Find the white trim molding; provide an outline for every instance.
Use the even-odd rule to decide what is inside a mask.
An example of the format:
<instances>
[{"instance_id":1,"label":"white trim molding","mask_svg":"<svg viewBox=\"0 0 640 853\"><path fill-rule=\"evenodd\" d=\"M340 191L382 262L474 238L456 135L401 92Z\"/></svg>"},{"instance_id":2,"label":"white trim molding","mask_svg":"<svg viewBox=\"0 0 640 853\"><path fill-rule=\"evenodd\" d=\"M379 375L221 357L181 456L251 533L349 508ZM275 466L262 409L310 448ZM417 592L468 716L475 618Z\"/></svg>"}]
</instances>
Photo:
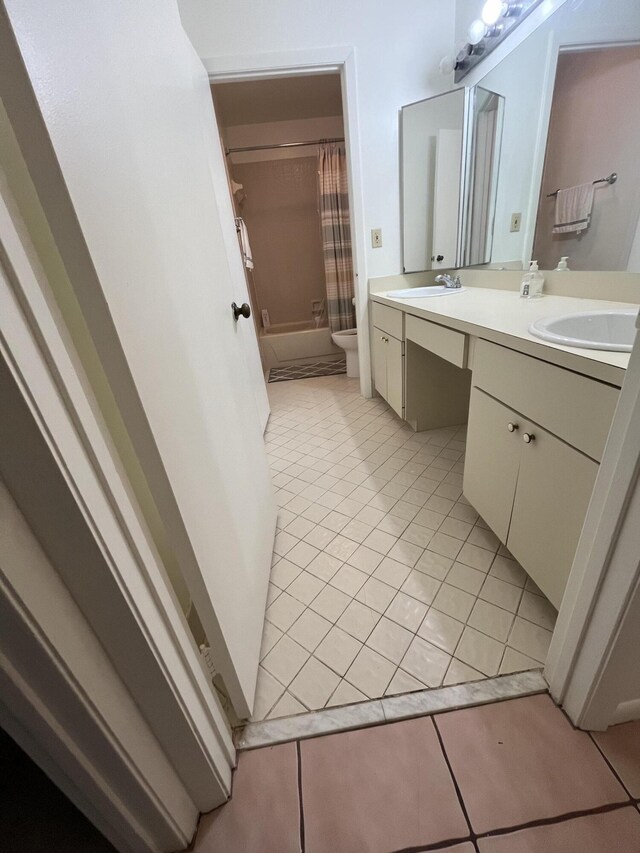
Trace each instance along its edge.
<instances>
[{"instance_id":1,"label":"white trim molding","mask_svg":"<svg viewBox=\"0 0 640 853\"><path fill-rule=\"evenodd\" d=\"M582 729L602 729L640 710L640 677L637 648L640 637L640 441L640 347L637 336L577 549L550 649L545 672L552 694L565 708L573 722ZM638 696L628 696L628 690L634 682Z\"/></svg>"},{"instance_id":2,"label":"white trim molding","mask_svg":"<svg viewBox=\"0 0 640 853\"><path fill-rule=\"evenodd\" d=\"M338 72L341 78L343 114L349 183L349 201L351 217L356 320L359 331L359 348L360 388L363 396L369 398L373 393L369 327L367 255L365 238L361 154L357 96L357 69L355 48L351 46L330 47L233 56L205 57L201 59L211 82L245 81L266 78Z\"/></svg>"}]
</instances>

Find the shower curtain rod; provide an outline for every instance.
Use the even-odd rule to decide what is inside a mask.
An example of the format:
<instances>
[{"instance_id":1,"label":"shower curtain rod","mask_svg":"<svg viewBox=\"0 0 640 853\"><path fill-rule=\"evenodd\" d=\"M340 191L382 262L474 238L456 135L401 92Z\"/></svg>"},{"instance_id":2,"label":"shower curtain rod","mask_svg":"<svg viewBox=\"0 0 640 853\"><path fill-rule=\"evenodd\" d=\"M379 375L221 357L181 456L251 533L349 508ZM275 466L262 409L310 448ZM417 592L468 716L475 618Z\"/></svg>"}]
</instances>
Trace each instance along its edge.
<instances>
[{"instance_id":1,"label":"shower curtain rod","mask_svg":"<svg viewBox=\"0 0 640 853\"><path fill-rule=\"evenodd\" d=\"M225 149L227 156L231 153L252 151L272 149L287 148L316 145L324 143L344 142L344 137L340 137L338 138L330 138L304 142L298 142L284 143L269 145L262 145L241 147L227 148Z\"/></svg>"}]
</instances>

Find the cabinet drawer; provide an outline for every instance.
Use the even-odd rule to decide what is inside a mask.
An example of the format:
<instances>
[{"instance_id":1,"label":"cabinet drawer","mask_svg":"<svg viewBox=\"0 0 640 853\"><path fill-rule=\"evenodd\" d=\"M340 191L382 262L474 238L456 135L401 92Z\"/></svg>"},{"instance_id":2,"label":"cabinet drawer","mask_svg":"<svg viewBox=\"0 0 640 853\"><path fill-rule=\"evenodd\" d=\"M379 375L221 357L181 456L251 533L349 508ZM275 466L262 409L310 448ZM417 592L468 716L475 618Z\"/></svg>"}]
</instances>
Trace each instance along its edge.
<instances>
[{"instance_id":1,"label":"cabinet drawer","mask_svg":"<svg viewBox=\"0 0 640 853\"><path fill-rule=\"evenodd\" d=\"M372 320L374 326L386 332L399 340L403 340L403 312L397 309L392 308L374 302L372 305Z\"/></svg>"},{"instance_id":2,"label":"cabinet drawer","mask_svg":"<svg viewBox=\"0 0 640 853\"><path fill-rule=\"evenodd\" d=\"M473 384L537 423L595 460L600 461L619 394L619 389L562 368L483 340L478 340L474 355Z\"/></svg>"},{"instance_id":3,"label":"cabinet drawer","mask_svg":"<svg viewBox=\"0 0 640 853\"><path fill-rule=\"evenodd\" d=\"M467 364L467 335L462 333L411 315L407 315L405 323L405 335L407 339L461 368L465 368Z\"/></svg>"}]
</instances>

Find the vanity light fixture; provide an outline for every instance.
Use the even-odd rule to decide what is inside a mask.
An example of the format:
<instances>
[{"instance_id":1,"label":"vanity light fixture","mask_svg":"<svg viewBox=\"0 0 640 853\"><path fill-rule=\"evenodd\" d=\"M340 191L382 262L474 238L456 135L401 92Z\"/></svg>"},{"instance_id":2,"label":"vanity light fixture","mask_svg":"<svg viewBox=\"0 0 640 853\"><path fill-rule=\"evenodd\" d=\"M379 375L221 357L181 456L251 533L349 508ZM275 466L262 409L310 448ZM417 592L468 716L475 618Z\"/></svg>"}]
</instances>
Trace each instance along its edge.
<instances>
[{"instance_id":1,"label":"vanity light fixture","mask_svg":"<svg viewBox=\"0 0 640 853\"><path fill-rule=\"evenodd\" d=\"M540 4L543 0L486 0L482 8L481 17L471 22L467 34L468 42L457 54L454 68L455 72L454 81L458 83L513 30L534 8Z\"/></svg>"}]
</instances>

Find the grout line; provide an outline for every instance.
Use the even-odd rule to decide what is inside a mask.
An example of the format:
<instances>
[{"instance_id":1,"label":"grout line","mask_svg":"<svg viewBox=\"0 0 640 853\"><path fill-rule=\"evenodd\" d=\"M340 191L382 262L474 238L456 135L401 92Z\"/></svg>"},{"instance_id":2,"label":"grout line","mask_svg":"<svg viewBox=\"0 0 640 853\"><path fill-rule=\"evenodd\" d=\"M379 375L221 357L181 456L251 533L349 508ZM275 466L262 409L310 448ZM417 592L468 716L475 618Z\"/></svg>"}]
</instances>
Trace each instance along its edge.
<instances>
[{"instance_id":1,"label":"grout line","mask_svg":"<svg viewBox=\"0 0 640 853\"><path fill-rule=\"evenodd\" d=\"M463 797L447 753L442 736L439 730L435 717L433 723L443 756L449 770L459 803L463 813L469 829L469 836L475 843L476 835L473 829Z\"/></svg>"},{"instance_id":2,"label":"grout line","mask_svg":"<svg viewBox=\"0 0 640 853\"><path fill-rule=\"evenodd\" d=\"M528 822L507 827L502 827L494 829L481 833L476 836L479 839L502 836L524 830L546 826L551 826L567 822L574 819L586 816L604 814L626 808L630 807L635 808L634 801L622 801L617 803L606 804L601 806L588 809L565 813L553 817L536 819Z\"/></svg>"},{"instance_id":3,"label":"grout line","mask_svg":"<svg viewBox=\"0 0 640 853\"><path fill-rule=\"evenodd\" d=\"M621 785L633 803L635 800L624 781L611 762L608 757L595 739L593 732L587 731L586 733L589 737L602 757L612 773ZM569 719L563 707L561 709L567 718ZM571 720L569 720L570 724Z\"/></svg>"},{"instance_id":4,"label":"grout line","mask_svg":"<svg viewBox=\"0 0 640 853\"><path fill-rule=\"evenodd\" d=\"M303 799L302 778L302 764L301 745L299 740L296 741L297 765L298 797L299 799L299 819L300 847L301 853L305 853L305 836L304 813Z\"/></svg>"}]
</instances>

